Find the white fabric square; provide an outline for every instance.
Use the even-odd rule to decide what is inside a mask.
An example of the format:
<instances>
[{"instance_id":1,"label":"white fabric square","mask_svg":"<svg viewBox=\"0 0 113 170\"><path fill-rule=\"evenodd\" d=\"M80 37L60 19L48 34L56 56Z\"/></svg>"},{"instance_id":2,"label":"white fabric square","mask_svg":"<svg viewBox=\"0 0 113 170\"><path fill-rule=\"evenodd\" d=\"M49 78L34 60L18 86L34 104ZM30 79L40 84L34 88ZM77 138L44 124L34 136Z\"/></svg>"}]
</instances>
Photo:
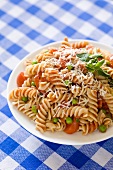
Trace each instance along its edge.
<instances>
[{"instance_id":1,"label":"white fabric square","mask_svg":"<svg viewBox=\"0 0 113 170\"><path fill-rule=\"evenodd\" d=\"M20 16L24 11L23 9L18 6L15 6L15 7L8 11L8 15L9 14L16 17Z\"/></svg>"},{"instance_id":2,"label":"white fabric square","mask_svg":"<svg viewBox=\"0 0 113 170\"><path fill-rule=\"evenodd\" d=\"M22 146L30 152L33 153L36 149L42 145L42 142L35 137L33 136L29 136L22 144L21 142L21 146Z\"/></svg>"},{"instance_id":3,"label":"white fabric square","mask_svg":"<svg viewBox=\"0 0 113 170\"><path fill-rule=\"evenodd\" d=\"M6 25L6 23L1 20L0 21L0 27L1 31L3 27L4 28Z\"/></svg>"},{"instance_id":4,"label":"white fabric square","mask_svg":"<svg viewBox=\"0 0 113 170\"><path fill-rule=\"evenodd\" d=\"M79 32L87 36L89 36L95 29L95 27L89 23L85 22L81 28L79 28Z\"/></svg>"},{"instance_id":5,"label":"white fabric square","mask_svg":"<svg viewBox=\"0 0 113 170\"><path fill-rule=\"evenodd\" d=\"M42 9L49 14L51 14L51 15L55 13L58 9L59 11L59 7L56 5L48 2L46 5L42 6Z\"/></svg>"},{"instance_id":6,"label":"white fabric square","mask_svg":"<svg viewBox=\"0 0 113 170\"><path fill-rule=\"evenodd\" d=\"M112 157L112 154L103 148L100 148L93 156L91 159L93 160L103 167Z\"/></svg>"},{"instance_id":7,"label":"white fabric square","mask_svg":"<svg viewBox=\"0 0 113 170\"><path fill-rule=\"evenodd\" d=\"M106 44L107 41L107 45L113 45L113 37L110 37L110 36L106 34L103 36L102 37L99 41ZM113 53L112 50L111 53Z\"/></svg>"},{"instance_id":8,"label":"white fabric square","mask_svg":"<svg viewBox=\"0 0 113 170\"><path fill-rule=\"evenodd\" d=\"M27 20L25 21L26 25L27 25L32 28L34 29L38 27L42 22L42 20L39 20L41 19L34 17L36 16L32 16Z\"/></svg>"},{"instance_id":9,"label":"white fabric square","mask_svg":"<svg viewBox=\"0 0 113 170\"><path fill-rule=\"evenodd\" d=\"M90 7L91 9L92 3L90 1L84 0L85 1L80 1L79 3L79 0L77 4L76 2L76 6L84 11L87 11Z\"/></svg>"},{"instance_id":10,"label":"white fabric square","mask_svg":"<svg viewBox=\"0 0 113 170\"><path fill-rule=\"evenodd\" d=\"M19 59L13 56L11 57L7 60L4 62L4 65L8 67L8 68L12 70L13 68L14 70L15 66L21 61Z\"/></svg>"},{"instance_id":11,"label":"white fabric square","mask_svg":"<svg viewBox=\"0 0 113 170\"><path fill-rule=\"evenodd\" d=\"M53 39L54 36L57 36L55 35L59 33L59 30L52 26L48 27L43 33L43 35L44 35L49 38L52 39Z\"/></svg>"},{"instance_id":12,"label":"white fabric square","mask_svg":"<svg viewBox=\"0 0 113 170\"><path fill-rule=\"evenodd\" d=\"M19 128L19 125L12 120L10 119L8 119L5 123L1 125L0 130L4 132L5 134L9 136L10 135Z\"/></svg>"},{"instance_id":13,"label":"white fabric square","mask_svg":"<svg viewBox=\"0 0 113 170\"><path fill-rule=\"evenodd\" d=\"M1 163L0 161L0 170L13 170L19 165L16 161L11 158L12 157L7 156Z\"/></svg>"},{"instance_id":14,"label":"white fabric square","mask_svg":"<svg viewBox=\"0 0 113 170\"><path fill-rule=\"evenodd\" d=\"M61 21L66 24L69 25L76 20L76 16L73 15L67 12L60 18L59 17L60 21Z\"/></svg>"},{"instance_id":15,"label":"white fabric square","mask_svg":"<svg viewBox=\"0 0 113 170\"><path fill-rule=\"evenodd\" d=\"M34 41L31 40L29 44L28 42L28 44L24 46L24 49L29 52L32 52L36 50L40 47L40 45Z\"/></svg>"},{"instance_id":16,"label":"white fabric square","mask_svg":"<svg viewBox=\"0 0 113 170\"><path fill-rule=\"evenodd\" d=\"M19 31L17 30L12 31L9 35L8 33L7 37L8 39L15 43L16 43L25 35L23 34Z\"/></svg>"},{"instance_id":17,"label":"white fabric square","mask_svg":"<svg viewBox=\"0 0 113 170\"><path fill-rule=\"evenodd\" d=\"M66 160L61 157L61 156L56 153L52 153L54 154L50 154L52 155L48 157L44 162L46 165L52 169L56 170L63 165L66 161Z\"/></svg>"},{"instance_id":18,"label":"white fabric square","mask_svg":"<svg viewBox=\"0 0 113 170\"><path fill-rule=\"evenodd\" d=\"M95 18L99 19L101 22L104 22L108 20L111 16L111 14L103 9L104 10L100 10L98 14L97 12L95 15Z\"/></svg>"}]
</instances>

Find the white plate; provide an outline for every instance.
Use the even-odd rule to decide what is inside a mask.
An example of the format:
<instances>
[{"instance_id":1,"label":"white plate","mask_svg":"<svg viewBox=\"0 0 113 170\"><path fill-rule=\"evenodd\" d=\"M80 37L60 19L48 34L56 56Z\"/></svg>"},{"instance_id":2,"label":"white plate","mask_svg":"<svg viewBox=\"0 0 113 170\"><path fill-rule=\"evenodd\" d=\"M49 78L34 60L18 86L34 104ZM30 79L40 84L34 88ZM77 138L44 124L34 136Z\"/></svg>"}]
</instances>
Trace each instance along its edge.
<instances>
[{"instance_id":1,"label":"white plate","mask_svg":"<svg viewBox=\"0 0 113 170\"><path fill-rule=\"evenodd\" d=\"M11 102L8 100L8 104L11 111L13 115L20 124L21 125L28 131L34 135L38 137L48 141L57 143L61 144L72 145L76 145L89 144L97 142L102 141L111 137L113 137L113 127L110 127L107 131L106 133L100 133L99 131L95 131L94 133L83 136L81 132L79 132L69 135L63 132L54 132L56 133L49 132L41 133L35 129L35 124L25 115L16 110L15 107L13 107ZM17 75L22 71L24 71L25 66L24 65L24 61L27 59L33 59L41 50L52 46L57 47L62 43L60 42L56 42L47 45L40 48L34 52L26 56L16 67L13 71L8 81L7 90L9 96L10 91L17 87L16 82ZM88 40L88 41L96 46L109 51L109 52L113 53L113 48L104 44L97 42ZM71 40L70 42L80 41L84 41L79 39L80 40ZM8 96L6 97L8 98Z\"/></svg>"}]
</instances>

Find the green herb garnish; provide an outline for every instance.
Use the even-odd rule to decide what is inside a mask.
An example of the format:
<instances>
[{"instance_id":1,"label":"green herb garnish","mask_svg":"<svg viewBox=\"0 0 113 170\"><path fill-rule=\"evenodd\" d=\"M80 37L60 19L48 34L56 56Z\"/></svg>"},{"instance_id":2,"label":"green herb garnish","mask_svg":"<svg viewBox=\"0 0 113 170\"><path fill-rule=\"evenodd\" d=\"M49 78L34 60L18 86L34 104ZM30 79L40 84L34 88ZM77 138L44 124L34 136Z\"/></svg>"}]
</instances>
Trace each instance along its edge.
<instances>
[{"instance_id":1,"label":"green herb garnish","mask_svg":"<svg viewBox=\"0 0 113 170\"><path fill-rule=\"evenodd\" d=\"M67 67L69 71L73 69L73 67L70 63L70 65L67 65Z\"/></svg>"}]
</instances>

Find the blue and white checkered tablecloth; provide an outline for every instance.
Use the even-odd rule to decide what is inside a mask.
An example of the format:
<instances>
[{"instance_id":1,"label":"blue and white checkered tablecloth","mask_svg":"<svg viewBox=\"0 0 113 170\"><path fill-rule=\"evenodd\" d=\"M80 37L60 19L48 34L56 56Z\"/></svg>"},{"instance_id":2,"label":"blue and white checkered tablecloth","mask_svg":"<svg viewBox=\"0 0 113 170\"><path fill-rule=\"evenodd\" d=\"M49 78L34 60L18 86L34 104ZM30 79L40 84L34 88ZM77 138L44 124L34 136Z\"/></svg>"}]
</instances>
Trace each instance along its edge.
<instances>
[{"instance_id":1,"label":"blue and white checkered tablecloth","mask_svg":"<svg viewBox=\"0 0 113 170\"><path fill-rule=\"evenodd\" d=\"M113 170L113 138L98 143L78 146L69 146L52 143L40 139L34 136L21 127L12 115L8 107L7 101L6 97L7 93L6 89L8 80L11 72L20 60L30 52L45 44L55 41L62 40L65 36L76 39L90 39L113 45L113 1L107 0L33 0L1 0L0 3L0 150L0 170L58 170Z\"/></svg>"}]
</instances>

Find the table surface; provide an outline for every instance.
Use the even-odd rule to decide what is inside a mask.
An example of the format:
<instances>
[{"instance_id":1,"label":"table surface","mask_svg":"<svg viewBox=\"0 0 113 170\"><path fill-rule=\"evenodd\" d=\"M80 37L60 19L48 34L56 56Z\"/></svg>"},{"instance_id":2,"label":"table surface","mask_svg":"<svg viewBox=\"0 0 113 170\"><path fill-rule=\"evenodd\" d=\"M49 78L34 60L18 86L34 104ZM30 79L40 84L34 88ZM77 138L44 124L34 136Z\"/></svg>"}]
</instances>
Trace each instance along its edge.
<instances>
[{"instance_id":1,"label":"table surface","mask_svg":"<svg viewBox=\"0 0 113 170\"><path fill-rule=\"evenodd\" d=\"M56 170L79 170L113 170L113 138L97 143L87 145L73 146L62 145L49 142L40 139L27 132L24 128L20 126L13 116L8 107L6 96L7 96L7 82L12 71L19 61L29 53L35 50L41 46L55 41L62 40L65 36L76 39L89 39L98 41L109 45L113 45L113 1L107 0L108 1L102 0L47 0L1 0L0 3L0 150L0 170L49 170L51 169Z\"/></svg>"}]
</instances>

